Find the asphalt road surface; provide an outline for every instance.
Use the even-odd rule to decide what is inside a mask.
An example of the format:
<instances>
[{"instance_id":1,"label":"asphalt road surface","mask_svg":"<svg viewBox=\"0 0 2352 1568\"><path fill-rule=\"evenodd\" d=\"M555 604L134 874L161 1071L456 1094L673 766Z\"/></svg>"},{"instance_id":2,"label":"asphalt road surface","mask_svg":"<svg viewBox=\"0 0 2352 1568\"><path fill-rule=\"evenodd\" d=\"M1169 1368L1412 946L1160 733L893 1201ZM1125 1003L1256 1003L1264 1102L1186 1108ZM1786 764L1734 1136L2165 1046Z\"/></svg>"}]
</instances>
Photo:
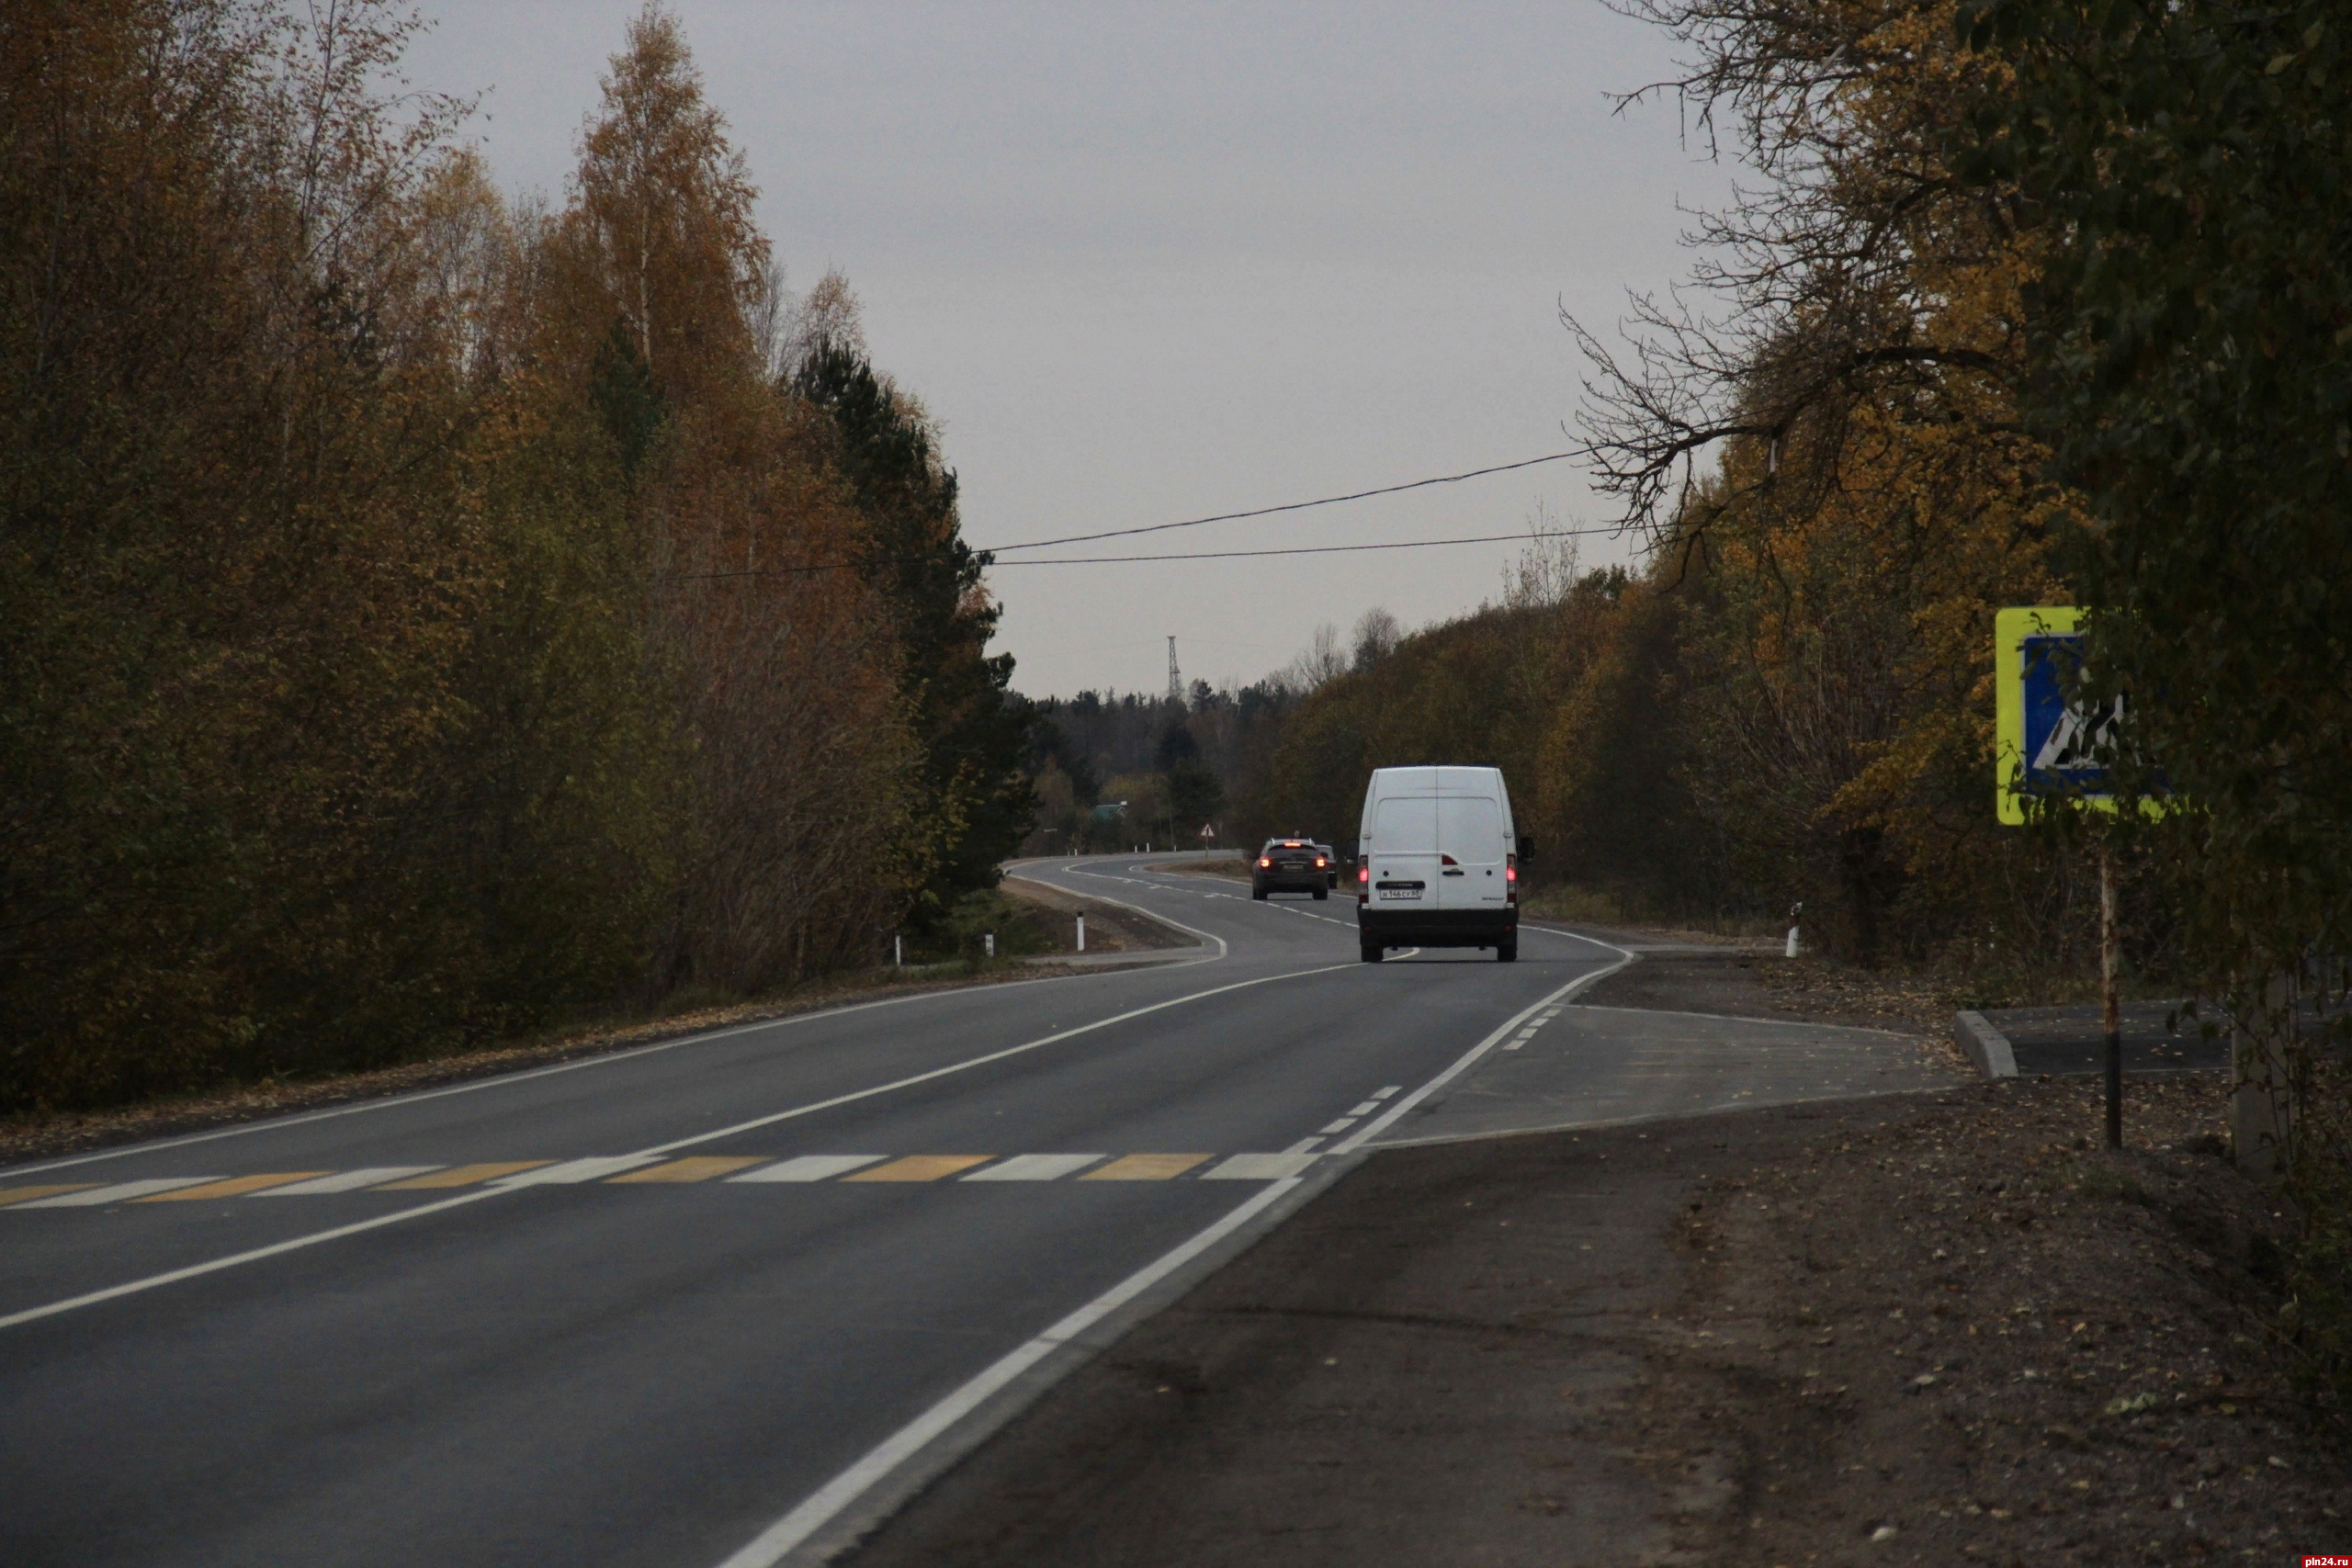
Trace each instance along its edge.
<instances>
[{"instance_id":1,"label":"asphalt road surface","mask_svg":"<svg viewBox=\"0 0 2352 1568\"><path fill-rule=\"evenodd\" d=\"M491 1079L0 1171L0 1563L655 1564L706 1568L817 1560L841 1545L1062 1372L1338 1177L1371 1141L1432 1128L1455 1090L1541 1055L1524 1048L1575 988L1633 957L1606 941L1530 930L1516 965L1463 950L1358 962L1351 899L1251 901L1242 886L1114 858L1026 865L1024 875L1137 906L1201 935L1190 956L1144 968L910 997L759 1024ZM1662 1079L1701 1084L1710 1104L1810 1065L1622 1032L1597 1008L1555 1027L1584 1065L1541 1106L1549 1120L1594 1103L1648 1105Z\"/></svg>"}]
</instances>

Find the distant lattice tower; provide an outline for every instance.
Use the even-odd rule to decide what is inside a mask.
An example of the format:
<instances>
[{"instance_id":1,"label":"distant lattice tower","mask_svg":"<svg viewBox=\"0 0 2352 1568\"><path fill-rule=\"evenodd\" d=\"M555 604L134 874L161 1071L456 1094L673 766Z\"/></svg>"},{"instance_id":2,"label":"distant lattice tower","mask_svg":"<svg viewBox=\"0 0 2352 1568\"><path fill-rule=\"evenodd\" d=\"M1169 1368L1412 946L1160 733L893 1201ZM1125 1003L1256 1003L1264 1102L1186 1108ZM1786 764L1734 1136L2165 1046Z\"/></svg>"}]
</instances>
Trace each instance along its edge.
<instances>
[{"instance_id":1,"label":"distant lattice tower","mask_svg":"<svg viewBox=\"0 0 2352 1568\"><path fill-rule=\"evenodd\" d=\"M1178 662L1175 636L1168 637L1169 649L1168 659L1168 701L1181 705L1184 699L1183 688Z\"/></svg>"}]
</instances>

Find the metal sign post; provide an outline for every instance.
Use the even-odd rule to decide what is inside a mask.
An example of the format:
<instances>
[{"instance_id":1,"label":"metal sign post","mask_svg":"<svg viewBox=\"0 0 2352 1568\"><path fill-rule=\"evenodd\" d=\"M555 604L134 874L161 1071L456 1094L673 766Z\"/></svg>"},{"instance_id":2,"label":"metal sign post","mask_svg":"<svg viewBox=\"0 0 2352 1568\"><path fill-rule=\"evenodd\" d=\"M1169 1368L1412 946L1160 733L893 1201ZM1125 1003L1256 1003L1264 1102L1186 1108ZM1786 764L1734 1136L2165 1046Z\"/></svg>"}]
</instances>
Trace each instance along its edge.
<instances>
[{"instance_id":1,"label":"metal sign post","mask_svg":"<svg viewBox=\"0 0 2352 1568\"><path fill-rule=\"evenodd\" d=\"M2117 974L2118 964L2117 905L2112 857L2107 845L2101 842L2098 857L2100 886L2102 1004L2102 1020L2105 1037L2106 1142L2110 1150L2121 1148L2122 1065Z\"/></svg>"},{"instance_id":2,"label":"metal sign post","mask_svg":"<svg viewBox=\"0 0 2352 1568\"><path fill-rule=\"evenodd\" d=\"M2086 713L2075 704L2073 687L2086 654L2081 609L2070 606L2007 608L1996 613L1996 810L1999 821L2015 826L2027 822L2029 801L2044 796L2113 814L2117 808L2100 755L2122 721L2125 708L2120 697L2105 713ZM2111 850L2102 832L2098 851L2106 1139L2109 1148L2121 1147L2122 1089L2116 885Z\"/></svg>"}]
</instances>

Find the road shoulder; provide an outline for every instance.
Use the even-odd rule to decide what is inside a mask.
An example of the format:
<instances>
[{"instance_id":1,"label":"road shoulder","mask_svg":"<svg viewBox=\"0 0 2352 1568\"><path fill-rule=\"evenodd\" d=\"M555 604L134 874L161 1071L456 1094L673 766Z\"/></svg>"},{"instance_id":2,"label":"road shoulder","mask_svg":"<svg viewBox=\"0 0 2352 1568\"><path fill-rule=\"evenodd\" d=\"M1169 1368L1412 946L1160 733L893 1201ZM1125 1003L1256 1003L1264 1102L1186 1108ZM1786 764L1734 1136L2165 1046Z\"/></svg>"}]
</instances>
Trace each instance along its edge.
<instances>
[{"instance_id":1,"label":"road shoulder","mask_svg":"<svg viewBox=\"0 0 2352 1568\"><path fill-rule=\"evenodd\" d=\"M2091 1147L2096 1097L2080 1082L2032 1081L1383 1151L1237 1260L1057 1387L886 1526L852 1561L881 1564L1498 1563L2171 1562L2329 1549L2347 1480L2341 1454L2308 1419L2276 1352L2278 1220L2217 1154L2222 1085L2206 1076L2132 1086L2132 1148L2118 1157Z\"/></svg>"}]
</instances>

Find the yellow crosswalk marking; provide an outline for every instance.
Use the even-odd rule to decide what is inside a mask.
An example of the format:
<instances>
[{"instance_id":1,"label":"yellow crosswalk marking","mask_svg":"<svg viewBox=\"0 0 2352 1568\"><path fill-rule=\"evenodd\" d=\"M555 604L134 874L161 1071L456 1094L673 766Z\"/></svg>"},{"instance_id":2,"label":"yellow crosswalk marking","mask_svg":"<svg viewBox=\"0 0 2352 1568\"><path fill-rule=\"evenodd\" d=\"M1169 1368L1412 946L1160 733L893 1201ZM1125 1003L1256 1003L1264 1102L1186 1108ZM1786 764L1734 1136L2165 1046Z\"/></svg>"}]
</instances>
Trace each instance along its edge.
<instances>
[{"instance_id":1,"label":"yellow crosswalk marking","mask_svg":"<svg viewBox=\"0 0 2352 1568\"><path fill-rule=\"evenodd\" d=\"M1207 1154L1136 1154L1121 1157L1076 1179L1084 1181L1162 1180L1172 1179L1215 1156Z\"/></svg>"},{"instance_id":2,"label":"yellow crosswalk marking","mask_svg":"<svg viewBox=\"0 0 2352 1568\"><path fill-rule=\"evenodd\" d=\"M609 1179L609 1184L643 1183L684 1183L699 1182L767 1162L768 1156L689 1156Z\"/></svg>"},{"instance_id":3,"label":"yellow crosswalk marking","mask_svg":"<svg viewBox=\"0 0 2352 1568\"><path fill-rule=\"evenodd\" d=\"M259 1174L230 1179L155 1194L133 1201L147 1202L233 1197L328 1174L321 1171Z\"/></svg>"},{"instance_id":4,"label":"yellow crosswalk marking","mask_svg":"<svg viewBox=\"0 0 2352 1568\"><path fill-rule=\"evenodd\" d=\"M985 1163L994 1156L909 1156L841 1178L846 1182L891 1181L899 1182L922 1182L935 1180Z\"/></svg>"},{"instance_id":5,"label":"yellow crosswalk marking","mask_svg":"<svg viewBox=\"0 0 2352 1568\"><path fill-rule=\"evenodd\" d=\"M467 1186L526 1170L534 1169L553 1163L547 1160L527 1160L516 1162L495 1162L463 1165L387 1185L375 1190L426 1190Z\"/></svg>"},{"instance_id":6,"label":"yellow crosswalk marking","mask_svg":"<svg viewBox=\"0 0 2352 1568\"><path fill-rule=\"evenodd\" d=\"M96 1183L66 1183L61 1184L37 1185L0 1189L0 1207L46 1197L88 1189Z\"/></svg>"}]
</instances>

